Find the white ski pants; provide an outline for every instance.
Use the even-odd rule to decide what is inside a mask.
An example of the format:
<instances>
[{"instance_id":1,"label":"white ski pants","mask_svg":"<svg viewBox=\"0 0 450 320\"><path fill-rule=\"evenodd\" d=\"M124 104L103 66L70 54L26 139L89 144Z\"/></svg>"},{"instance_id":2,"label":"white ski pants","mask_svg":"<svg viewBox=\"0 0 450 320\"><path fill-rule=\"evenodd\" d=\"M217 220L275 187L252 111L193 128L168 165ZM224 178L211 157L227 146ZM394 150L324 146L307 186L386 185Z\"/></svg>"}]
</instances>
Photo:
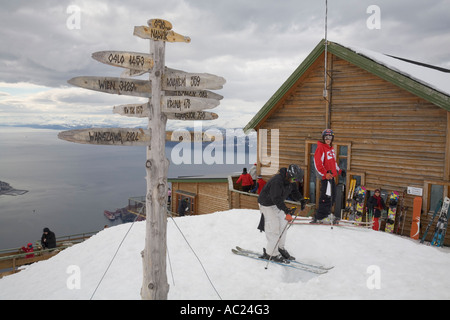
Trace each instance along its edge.
<instances>
[{"instance_id":1,"label":"white ski pants","mask_svg":"<svg viewBox=\"0 0 450 320\"><path fill-rule=\"evenodd\" d=\"M287 230L281 235L286 226L288 222L285 218L286 216L283 210L278 209L276 205L267 207L259 204L260 211L264 216L264 227L267 241L266 252L268 255L275 256L279 254L278 248L284 249L286 238Z\"/></svg>"}]
</instances>

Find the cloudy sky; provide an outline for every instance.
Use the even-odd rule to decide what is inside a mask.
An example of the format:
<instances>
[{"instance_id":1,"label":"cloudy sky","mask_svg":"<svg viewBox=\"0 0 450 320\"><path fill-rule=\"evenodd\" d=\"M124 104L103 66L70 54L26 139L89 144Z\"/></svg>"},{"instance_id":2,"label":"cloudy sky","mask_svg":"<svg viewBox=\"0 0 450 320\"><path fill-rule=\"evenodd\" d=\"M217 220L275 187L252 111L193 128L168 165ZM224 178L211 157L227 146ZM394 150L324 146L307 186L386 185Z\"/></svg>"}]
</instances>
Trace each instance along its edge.
<instances>
[{"instance_id":1,"label":"cloudy sky","mask_svg":"<svg viewBox=\"0 0 450 320\"><path fill-rule=\"evenodd\" d=\"M119 76L123 70L94 61L90 56L95 51L114 50L149 53L149 41L133 36L134 26L146 25L148 19L161 18L172 22L174 32L191 37L191 43L166 43L166 66L190 72L216 74L228 80L223 89L216 92L224 96L220 106L211 111L219 113L219 119L209 122L208 126L242 129L324 36L325 0L130 0L126 1L108 0L51 0L29 1L2 1L0 16L0 125L27 126L146 126L146 121L112 114L112 107L119 104L144 103L147 99L106 94L70 86L66 80L78 76ZM330 0L328 6L328 40L450 68L450 0ZM194 125L190 123L169 120L168 129Z\"/></svg>"}]
</instances>

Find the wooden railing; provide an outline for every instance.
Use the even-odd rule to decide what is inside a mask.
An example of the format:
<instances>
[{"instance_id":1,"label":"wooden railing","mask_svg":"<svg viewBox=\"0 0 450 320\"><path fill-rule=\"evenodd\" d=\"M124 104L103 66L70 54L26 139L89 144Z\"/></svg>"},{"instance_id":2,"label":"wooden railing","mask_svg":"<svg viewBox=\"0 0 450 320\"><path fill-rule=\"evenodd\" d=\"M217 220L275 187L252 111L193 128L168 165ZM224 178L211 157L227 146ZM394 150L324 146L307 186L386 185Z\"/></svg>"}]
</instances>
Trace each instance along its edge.
<instances>
[{"instance_id":1,"label":"wooden railing","mask_svg":"<svg viewBox=\"0 0 450 320\"><path fill-rule=\"evenodd\" d=\"M86 233L57 237L57 247L52 249L41 249L40 241L36 241L35 247L33 252L24 252L19 248L4 249L0 250L0 278L6 275L12 274L20 271L19 267L39 261L49 259L61 251L73 245L74 244L82 242L98 232L90 232Z\"/></svg>"}]
</instances>

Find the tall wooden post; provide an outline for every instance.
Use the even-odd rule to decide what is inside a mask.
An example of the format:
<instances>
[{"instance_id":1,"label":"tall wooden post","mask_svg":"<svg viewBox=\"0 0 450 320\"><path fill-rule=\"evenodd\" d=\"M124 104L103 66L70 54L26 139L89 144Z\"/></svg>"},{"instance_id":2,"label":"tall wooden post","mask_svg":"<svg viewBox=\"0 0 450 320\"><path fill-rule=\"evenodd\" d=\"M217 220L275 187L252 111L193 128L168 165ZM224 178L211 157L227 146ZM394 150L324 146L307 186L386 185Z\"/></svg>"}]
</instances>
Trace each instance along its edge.
<instances>
[{"instance_id":1,"label":"tall wooden post","mask_svg":"<svg viewBox=\"0 0 450 320\"><path fill-rule=\"evenodd\" d=\"M167 216L166 212L167 200L167 178L169 162L166 158L165 153L165 133L167 118L161 111L161 78L165 64L165 41L160 41L150 40L150 53L153 54L155 63L152 74L150 72L150 78L152 89L152 95L149 105L149 118L148 127L152 132L151 143L147 150L146 175L147 184L146 205L146 232L145 247L143 253L143 282L141 290L141 295L142 299L154 300L166 300L169 292L169 288L166 271L166 236Z\"/></svg>"}]
</instances>

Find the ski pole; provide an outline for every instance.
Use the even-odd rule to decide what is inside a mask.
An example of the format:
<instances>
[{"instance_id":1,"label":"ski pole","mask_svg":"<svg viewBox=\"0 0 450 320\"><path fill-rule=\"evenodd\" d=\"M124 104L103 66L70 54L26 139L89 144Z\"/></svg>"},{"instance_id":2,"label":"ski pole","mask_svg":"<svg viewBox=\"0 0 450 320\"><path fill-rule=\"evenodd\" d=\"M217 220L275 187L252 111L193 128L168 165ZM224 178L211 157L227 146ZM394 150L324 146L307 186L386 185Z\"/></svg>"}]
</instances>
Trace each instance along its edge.
<instances>
[{"instance_id":1,"label":"ski pole","mask_svg":"<svg viewBox=\"0 0 450 320\"><path fill-rule=\"evenodd\" d=\"M270 256L266 265L265 269L267 270L270 262L276 249L278 248L279 241L280 241L283 235L286 231L295 221L298 216L296 213L294 218L292 221L288 221L285 226L280 235L277 241L273 251ZM291 209L298 209L295 207L291 207ZM293 212L295 213L295 211Z\"/></svg>"}]
</instances>

